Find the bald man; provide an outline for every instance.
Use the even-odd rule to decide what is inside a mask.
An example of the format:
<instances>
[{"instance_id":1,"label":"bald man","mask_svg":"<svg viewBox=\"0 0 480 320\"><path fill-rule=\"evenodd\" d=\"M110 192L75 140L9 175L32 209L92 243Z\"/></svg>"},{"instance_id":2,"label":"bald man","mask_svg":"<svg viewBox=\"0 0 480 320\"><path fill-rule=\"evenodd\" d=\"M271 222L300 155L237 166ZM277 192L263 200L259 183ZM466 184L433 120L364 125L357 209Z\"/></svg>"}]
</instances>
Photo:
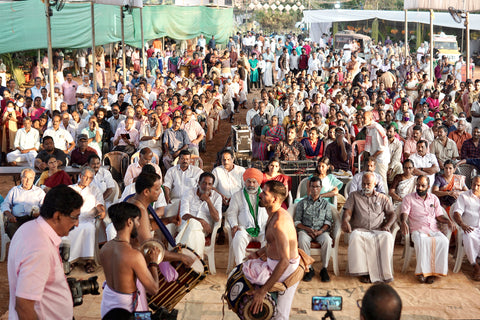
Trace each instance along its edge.
<instances>
[{"instance_id":1,"label":"bald man","mask_svg":"<svg viewBox=\"0 0 480 320\"><path fill-rule=\"evenodd\" d=\"M359 280L364 283L375 282L388 282L393 281L393 272L392 259L394 244L394 240L390 230L396 219L392 203L386 195L375 191L376 180L374 173L368 172L363 175L362 182L362 190L356 191L350 194L344 206L344 212L342 224L342 230L347 233L351 233L349 238L348 255L348 263L349 273L354 276L359 276Z\"/></svg>"}]
</instances>

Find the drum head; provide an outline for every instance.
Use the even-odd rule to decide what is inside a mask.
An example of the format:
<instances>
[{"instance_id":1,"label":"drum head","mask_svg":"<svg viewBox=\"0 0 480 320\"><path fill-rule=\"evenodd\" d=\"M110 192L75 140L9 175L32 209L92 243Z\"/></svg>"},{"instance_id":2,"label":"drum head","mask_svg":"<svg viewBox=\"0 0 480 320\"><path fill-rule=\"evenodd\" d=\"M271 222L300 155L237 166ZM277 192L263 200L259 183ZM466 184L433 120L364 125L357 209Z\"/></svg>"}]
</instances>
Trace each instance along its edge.
<instances>
[{"instance_id":1,"label":"drum head","mask_svg":"<svg viewBox=\"0 0 480 320\"><path fill-rule=\"evenodd\" d=\"M244 297L244 302L246 303L242 303L239 307L238 314L241 319L250 320L267 320L271 319L274 315L275 310L275 306L273 301L269 294L267 295L263 303L263 307L261 311L254 315L250 309L252 304L253 299L249 296Z\"/></svg>"},{"instance_id":2,"label":"drum head","mask_svg":"<svg viewBox=\"0 0 480 320\"><path fill-rule=\"evenodd\" d=\"M185 246L181 245L176 247L178 252L186 255L194 259L194 262L190 268L198 274L204 274L207 269L207 267L204 261L191 249Z\"/></svg>"}]
</instances>

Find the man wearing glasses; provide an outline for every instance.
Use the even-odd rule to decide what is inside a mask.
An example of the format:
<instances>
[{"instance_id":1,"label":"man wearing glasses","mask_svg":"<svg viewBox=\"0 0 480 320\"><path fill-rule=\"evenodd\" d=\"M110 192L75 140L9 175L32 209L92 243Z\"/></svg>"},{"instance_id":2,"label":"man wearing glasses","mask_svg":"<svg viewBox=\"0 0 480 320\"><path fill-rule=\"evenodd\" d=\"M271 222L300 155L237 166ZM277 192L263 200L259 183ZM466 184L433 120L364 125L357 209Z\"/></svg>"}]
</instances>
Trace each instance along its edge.
<instances>
[{"instance_id":1,"label":"man wearing glasses","mask_svg":"<svg viewBox=\"0 0 480 320\"><path fill-rule=\"evenodd\" d=\"M73 319L73 303L71 293L65 277L62 262L59 253L59 246L61 242L61 237L67 236L72 229L78 225L78 220L83 202L82 197L72 189L63 184L52 189L45 197L43 205L40 210L40 217L23 225L19 228L10 245L8 261L8 275L10 292L9 311L10 318L18 319Z\"/></svg>"}]
</instances>

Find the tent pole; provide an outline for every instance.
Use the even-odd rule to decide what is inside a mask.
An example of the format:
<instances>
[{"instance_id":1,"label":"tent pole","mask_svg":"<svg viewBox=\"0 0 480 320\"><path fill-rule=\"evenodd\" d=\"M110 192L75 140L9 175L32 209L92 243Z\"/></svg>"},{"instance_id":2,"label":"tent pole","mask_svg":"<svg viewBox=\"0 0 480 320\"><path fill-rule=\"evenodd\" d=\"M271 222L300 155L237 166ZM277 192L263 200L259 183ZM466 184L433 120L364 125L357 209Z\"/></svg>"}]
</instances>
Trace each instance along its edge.
<instances>
[{"instance_id":1,"label":"tent pole","mask_svg":"<svg viewBox=\"0 0 480 320\"><path fill-rule=\"evenodd\" d=\"M405 10L405 44L405 59L407 58L409 54L408 41L408 13L407 15L408 10Z\"/></svg>"},{"instance_id":2,"label":"tent pole","mask_svg":"<svg viewBox=\"0 0 480 320\"><path fill-rule=\"evenodd\" d=\"M467 10L465 18L466 36L466 69L467 67L466 74L466 79L473 78L473 75L470 74L470 36L469 17L469 13Z\"/></svg>"},{"instance_id":3,"label":"tent pole","mask_svg":"<svg viewBox=\"0 0 480 320\"><path fill-rule=\"evenodd\" d=\"M126 59L126 54L124 36L124 21L123 10L123 6L120 6L121 16L120 15L121 21L121 31L122 51L122 55L123 75L123 84L125 87L126 83L127 76Z\"/></svg>"},{"instance_id":4,"label":"tent pole","mask_svg":"<svg viewBox=\"0 0 480 320\"><path fill-rule=\"evenodd\" d=\"M38 68L40 71L41 74L41 52L39 48L37 51L37 64Z\"/></svg>"},{"instance_id":5,"label":"tent pole","mask_svg":"<svg viewBox=\"0 0 480 320\"><path fill-rule=\"evenodd\" d=\"M91 18L92 38L92 57L93 85L93 92L97 92L97 81L96 66L96 62L95 41L95 30L94 3L92 2L90 3L91 7Z\"/></svg>"},{"instance_id":6,"label":"tent pole","mask_svg":"<svg viewBox=\"0 0 480 320\"><path fill-rule=\"evenodd\" d=\"M112 59L113 52L113 48L111 42L109 46L110 50L110 81L114 80L113 79L113 57ZM116 89L117 91L117 88Z\"/></svg>"},{"instance_id":7,"label":"tent pole","mask_svg":"<svg viewBox=\"0 0 480 320\"><path fill-rule=\"evenodd\" d=\"M145 48L144 36L143 19L143 8L140 8L140 19L141 35L141 39L142 45L141 50L142 66L142 70L144 77L146 73Z\"/></svg>"},{"instance_id":8,"label":"tent pole","mask_svg":"<svg viewBox=\"0 0 480 320\"><path fill-rule=\"evenodd\" d=\"M435 78L433 65L434 55L434 44L433 37L434 39L433 32L434 32L433 23L434 16L433 11L434 10L430 9L430 78L433 82L434 76Z\"/></svg>"},{"instance_id":9,"label":"tent pole","mask_svg":"<svg viewBox=\"0 0 480 320\"><path fill-rule=\"evenodd\" d=\"M54 70L53 61L53 55L52 44L51 31L50 6L49 1L45 1L46 9L47 32L48 52L49 75L48 78L50 90L51 106L53 109L55 105L55 101L54 86L55 82L53 74L53 68Z\"/></svg>"}]
</instances>

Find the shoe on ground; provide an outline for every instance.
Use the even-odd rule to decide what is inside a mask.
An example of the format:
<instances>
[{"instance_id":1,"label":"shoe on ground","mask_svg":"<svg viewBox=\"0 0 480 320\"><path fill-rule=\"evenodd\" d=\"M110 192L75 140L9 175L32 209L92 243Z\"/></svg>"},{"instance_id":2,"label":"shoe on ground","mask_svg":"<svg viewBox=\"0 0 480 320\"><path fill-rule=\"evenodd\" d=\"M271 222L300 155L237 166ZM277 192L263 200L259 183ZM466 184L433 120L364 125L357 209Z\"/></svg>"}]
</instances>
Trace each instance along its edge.
<instances>
[{"instance_id":1,"label":"shoe on ground","mask_svg":"<svg viewBox=\"0 0 480 320\"><path fill-rule=\"evenodd\" d=\"M416 276L417 280L421 283L425 283L426 282L426 278L422 275L424 274L421 274Z\"/></svg>"},{"instance_id":2,"label":"shoe on ground","mask_svg":"<svg viewBox=\"0 0 480 320\"><path fill-rule=\"evenodd\" d=\"M435 282L436 278L435 276L428 276L426 279L426 283L429 284L433 284Z\"/></svg>"},{"instance_id":3,"label":"shoe on ground","mask_svg":"<svg viewBox=\"0 0 480 320\"><path fill-rule=\"evenodd\" d=\"M324 282L329 282L330 280L330 278L328 272L326 268L322 268L319 275L320 275L321 281Z\"/></svg>"},{"instance_id":4,"label":"shoe on ground","mask_svg":"<svg viewBox=\"0 0 480 320\"><path fill-rule=\"evenodd\" d=\"M309 271L306 273L305 274L303 278L303 281L308 282L312 281L312 280L314 276L315 272L313 268L309 268Z\"/></svg>"},{"instance_id":5,"label":"shoe on ground","mask_svg":"<svg viewBox=\"0 0 480 320\"><path fill-rule=\"evenodd\" d=\"M359 281L362 283L371 283L371 281L369 275L364 275L359 277Z\"/></svg>"}]
</instances>

